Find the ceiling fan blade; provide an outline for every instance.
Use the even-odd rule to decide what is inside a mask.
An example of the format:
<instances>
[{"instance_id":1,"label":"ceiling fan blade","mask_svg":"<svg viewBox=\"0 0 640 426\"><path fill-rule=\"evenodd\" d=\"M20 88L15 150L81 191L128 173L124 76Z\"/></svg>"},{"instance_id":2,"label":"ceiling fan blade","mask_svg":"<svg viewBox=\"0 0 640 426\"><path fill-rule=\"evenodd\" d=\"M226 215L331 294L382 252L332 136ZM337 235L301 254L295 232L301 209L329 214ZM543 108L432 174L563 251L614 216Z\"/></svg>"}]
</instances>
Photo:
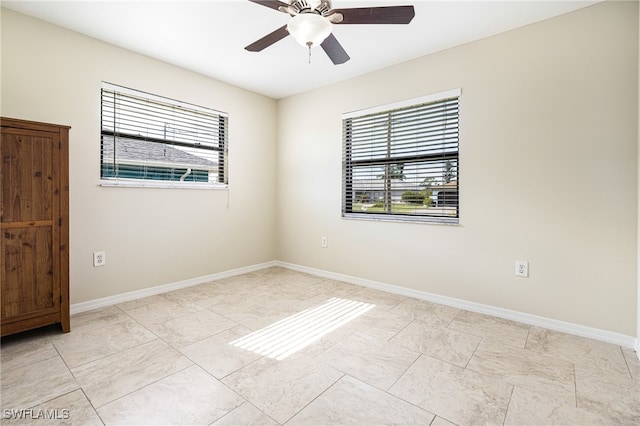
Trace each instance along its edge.
<instances>
[{"instance_id":1,"label":"ceiling fan blade","mask_svg":"<svg viewBox=\"0 0 640 426\"><path fill-rule=\"evenodd\" d=\"M335 65L341 64L347 62L350 58L349 56L333 34L330 34L320 45L331 60Z\"/></svg>"},{"instance_id":2,"label":"ceiling fan blade","mask_svg":"<svg viewBox=\"0 0 640 426\"><path fill-rule=\"evenodd\" d=\"M413 6L387 6L385 7L353 8L341 9L336 9L331 12L335 13L339 13L343 15L343 20L337 24L409 24L415 15L415 11Z\"/></svg>"},{"instance_id":3,"label":"ceiling fan blade","mask_svg":"<svg viewBox=\"0 0 640 426\"><path fill-rule=\"evenodd\" d=\"M285 25L270 33L265 36L244 48L248 51L255 52L259 52L284 38L290 34L286 29L287 25Z\"/></svg>"},{"instance_id":4,"label":"ceiling fan blade","mask_svg":"<svg viewBox=\"0 0 640 426\"><path fill-rule=\"evenodd\" d=\"M248 0L250 1L257 4L274 9L279 11L280 6L281 7L286 7L284 8L291 6L287 3L286 3L276 0Z\"/></svg>"}]
</instances>

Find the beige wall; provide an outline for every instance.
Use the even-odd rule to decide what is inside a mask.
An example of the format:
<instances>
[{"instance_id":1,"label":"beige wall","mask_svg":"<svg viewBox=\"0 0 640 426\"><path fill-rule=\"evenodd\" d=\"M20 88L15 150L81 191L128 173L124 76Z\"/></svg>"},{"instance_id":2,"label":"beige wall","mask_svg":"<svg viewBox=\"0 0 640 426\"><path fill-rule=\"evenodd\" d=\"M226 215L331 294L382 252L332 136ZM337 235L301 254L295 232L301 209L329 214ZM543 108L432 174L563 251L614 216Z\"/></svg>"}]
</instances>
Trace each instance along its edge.
<instances>
[{"instance_id":1,"label":"beige wall","mask_svg":"<svg viewBox=\"0 0 640 426\"><path fill-rule=\"evenodd\" d=\"M276 101L95 40L2 8L2 59L1 102L3 116L70 125L70 272L71 302L76 303L121 293L198 277L273 260L275 256L275 195ZM100 84L102 80L224 111L229 113L230 191L111 188L99 187ZM92 268L92 251L106 251L107 266Z\"/></svg>"},{"instance_id":2,"label":"beige wall","mask_svg":"<svg viewBox=\"0 0 640 426\"><path fill-rule=\"evenodd\" d=\"M636 335L637 313L637 216L638 2L606 2L563 16L424 57L319 90L284 99L278 104L278 259L302 265L630 335ZM461 87L460 198L460 226L454 226L341 220L341 113L452 89ZM530 261L530 279L514 277L515 259ZM329 248L320 248L320 236L328 236Z\"/></svg>"}]
</instances>

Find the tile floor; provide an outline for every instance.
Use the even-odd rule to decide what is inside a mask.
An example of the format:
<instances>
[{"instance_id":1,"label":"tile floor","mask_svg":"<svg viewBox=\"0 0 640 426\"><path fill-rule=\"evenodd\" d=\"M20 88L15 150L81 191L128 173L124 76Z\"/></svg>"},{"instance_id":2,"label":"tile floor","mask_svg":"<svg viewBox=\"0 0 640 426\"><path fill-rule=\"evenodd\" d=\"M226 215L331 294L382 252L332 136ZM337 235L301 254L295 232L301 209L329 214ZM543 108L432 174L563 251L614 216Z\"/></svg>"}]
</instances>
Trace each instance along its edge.
<instances>
[{"instance_id":1,"label":"tile floor","mask_svg":"<svg viewBox=\"0 0 640 426\"><path fill-rule=\"evenodd\" d=\"M640 363L632 350L596 341L278 268L273 268L78 314L72 317L72 333L62 335L56 326L1 339L1 388L2 424L107 424L272 425L377 424L428 425L541 425L640 424ZM22 414L28 420L11 418Z\"/></svg>"}]
</instances>

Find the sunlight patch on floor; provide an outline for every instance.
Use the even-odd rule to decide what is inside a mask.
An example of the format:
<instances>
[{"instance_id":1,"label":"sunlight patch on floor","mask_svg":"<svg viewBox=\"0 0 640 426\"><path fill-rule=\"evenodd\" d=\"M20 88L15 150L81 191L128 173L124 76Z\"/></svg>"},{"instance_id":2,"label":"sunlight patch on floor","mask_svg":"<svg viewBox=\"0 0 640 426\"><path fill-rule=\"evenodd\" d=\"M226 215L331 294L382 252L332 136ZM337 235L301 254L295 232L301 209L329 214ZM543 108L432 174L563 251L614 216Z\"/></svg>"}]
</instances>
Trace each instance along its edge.
<instances>
[{"instance_id":1,"label":"sunlight patch on floor","mask_svg":"<svg viewBox=\"0 0 640 426\"><path fill-rule=\"evenodd\" d=\"M230 345L278 360L282 360L318 340L322 337L375 307L373 304L339 298L331 298L325 303L319 306L307 309L229 343Z\"/></svg>"}]
</instances>

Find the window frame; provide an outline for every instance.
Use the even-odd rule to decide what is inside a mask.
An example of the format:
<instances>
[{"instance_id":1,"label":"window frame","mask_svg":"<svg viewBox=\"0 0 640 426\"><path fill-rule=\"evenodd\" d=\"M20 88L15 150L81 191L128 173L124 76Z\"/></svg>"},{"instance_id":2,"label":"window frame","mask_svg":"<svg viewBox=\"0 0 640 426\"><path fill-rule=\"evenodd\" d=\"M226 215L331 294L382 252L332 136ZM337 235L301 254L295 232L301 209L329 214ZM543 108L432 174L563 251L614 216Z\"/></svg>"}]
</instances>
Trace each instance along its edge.
<instances>
[{"instance_id":1,"label":"window frame","mask_svg":"<svg viewBox=\"0 0 640 426\"><path fill-rule=\"evenodd\" d=\"M101 85L100 102L100 186L107 187L168 188L201 189L228 189L228 141L229 125L228 114L217 110L130 88L102 81ZM219 134L214 142L219 146L210 145L205 149L200 148L204 145L198 142L186 142L173 139L155 137L117 131L114 117L111 128L105 128L103 121L105 120L105 91L113 96L122 96L136 98L193 115L191 119L199 114L216 118ZM150 159L131 159L123 161L117 158L116 144L118 138L124 139L129 143L154 144L170 146L174 151L178 147L195 150L185 153L191 156L199 157L193 152L206 151L217 152L217 167L209 169L209 173L217 173L217 178L214 182L175 180L176 174L173 179L161 179L153 178L154 172L157 176L161 170L167 173L189 168L189 174L201 176L207 167L194 164L193 170L186 164L168 162L161 164ZM125 176L107 176L108 172L117 166L122 165L131 172L137 168L151 170L150 177L145 178ZM105 137L111 138L114 152L111 163L105 163L104 151L105 147Z\"/></svg>"},{"instance_id":2,"label":"window frame","mask_svg":"<svg viewBox=\"0 0 640 426\"><path fill-rule=\"evenodd\" d=\"M341 217L347 219L436 224L455 225L460 225L460 178L459 174L460 158L460 127L459 123L460 113L459 108L462 90L458 88L429 95L408 99L402 101L354 111L342 114L343 123L342 206ZM350 139L353 134L353 119L360 119L373 118L400 111L409 111L413 108L444 102L455 99L457 109L455 131L455 152L449 151L443 154L426 154L421 151L415 151L410 155L397 154L393 157L388 154L385 158L371 156L371 159L353 159L354 142ZM441 208L443 213L430 215L424 213L392 212L393 200L393 192L403 191L399 189L392 190L390 182L393 178L389 177L393 167L400 168L400 174L407 163L417 168L422 163L427 164L435 164L439 161L443 167L454 165L456 178L445 183L456 181L455 190L451 190L448 200L455 201L455 215L451 216L444 213L447 207L452 205L445 202ZM357 190L354 190L354 171L367 166L374 167L383 167L384 179L384 189L378 192L384 192L384 204L389 206L389 212L380 212L354 211L354 204L357 204ZM393 145L393 136L388 136L388 142L389 146L399 150L400 143ZM387 131L391 134L393 125L390 118ZM423 185L415 183L412 188L417 191ZM356 142L355 149L362 148L362 141L360 146ZM445 195L446 191L439 190L439 194ZM432 196L438 199L438 195Z\"/></svg>"}]
</instances>

